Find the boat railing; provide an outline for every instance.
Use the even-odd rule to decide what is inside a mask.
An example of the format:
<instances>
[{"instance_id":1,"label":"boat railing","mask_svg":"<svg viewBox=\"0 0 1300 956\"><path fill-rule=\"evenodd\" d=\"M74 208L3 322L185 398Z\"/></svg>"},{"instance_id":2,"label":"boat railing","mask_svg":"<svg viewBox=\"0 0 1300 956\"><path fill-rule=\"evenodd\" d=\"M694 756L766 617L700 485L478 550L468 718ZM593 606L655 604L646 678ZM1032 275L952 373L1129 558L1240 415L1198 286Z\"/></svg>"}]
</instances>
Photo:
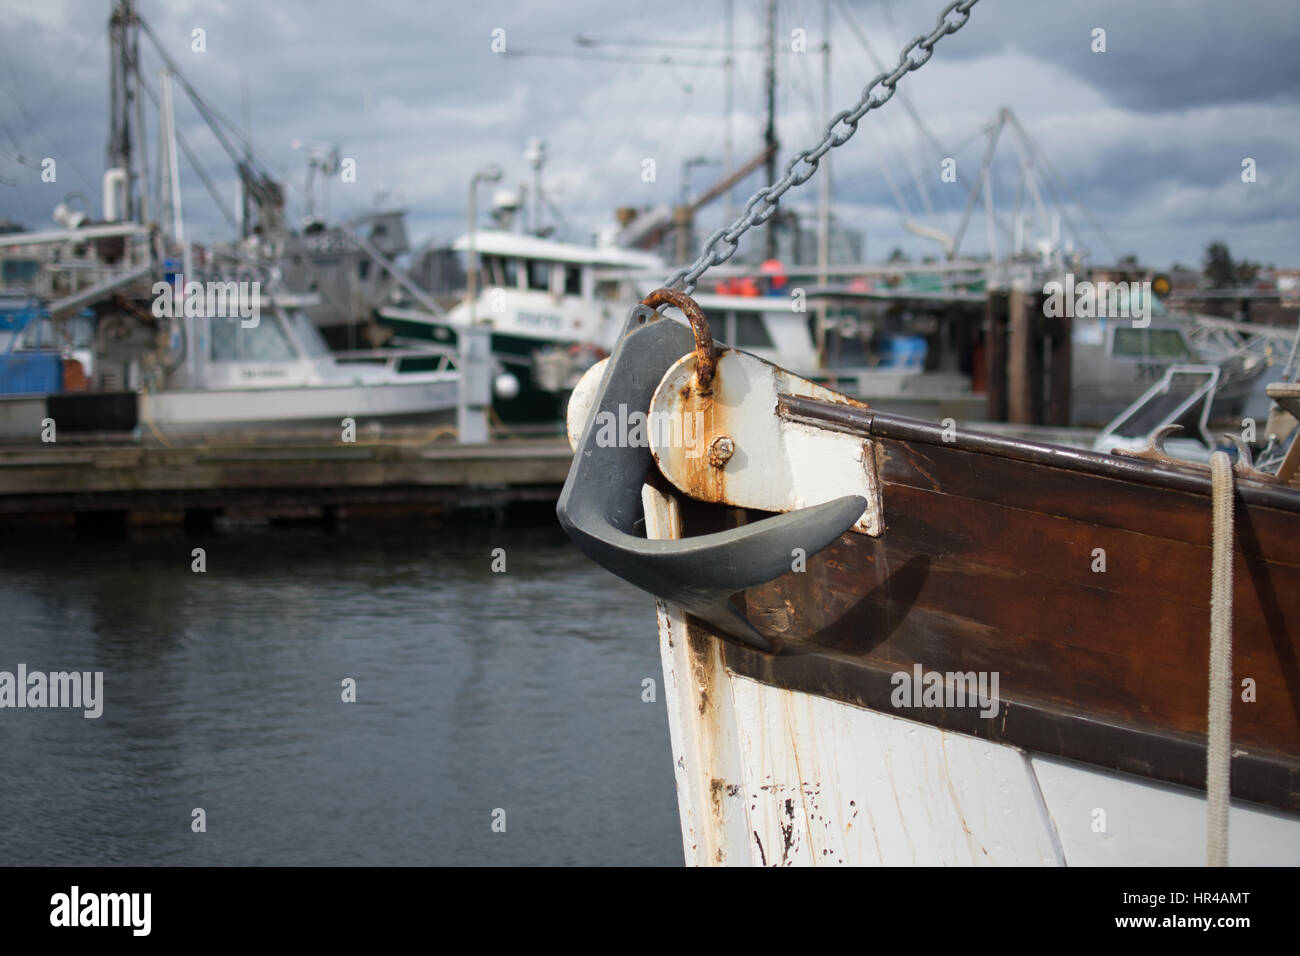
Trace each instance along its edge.
<instances>
[{"instance_id":1,"label":"boat railing","mask_svg":"<svg viewBox=\"0 0 1300 956\"><path fill-rule=\"evenodd\" d=\"M1199 353L1218 362L1230 361L1235 358L1252 356L1272 361L1288 352L1296 336L1296 329L1278 326L1266 326L1197 315L1187 329L1189 340Z\"/></svg>"},{"instance_id":2,"label":"boat railing","mask_svg":"<svg viewBox=\"0 0 1300 956\"><path fill-rule=\"evenodd\" d=\"M1215 446L1209 431L1208 417L1215 392L1221 381L1221 368L1216 365L1188 365L1171 365L1162 377L1103 429L1094 444L1094 450L1108 452L1117 447L1138 451L1147 446L1170 426L1177 424L1186 428L1189 437L1200 441L1210 448Z\"/></svg>"},{"instance_id":3,"label":"boat railing","mask_svg":"<svg viewBox=\"0 0 1300 956\"><path fill-rule=\"evenodd\" d=\"M381 364L394 373L401 373L405 371L417 371L402 368L403 362L424 364L430 360L437 360L434 368L419 368L420 372L439 372L452 371L457 368L457 354L453 348L434 346L421 346L406 348L382 348L336 351L330 353L331 357L341 363L360 363Z\"/></svg>"}]
</instances>

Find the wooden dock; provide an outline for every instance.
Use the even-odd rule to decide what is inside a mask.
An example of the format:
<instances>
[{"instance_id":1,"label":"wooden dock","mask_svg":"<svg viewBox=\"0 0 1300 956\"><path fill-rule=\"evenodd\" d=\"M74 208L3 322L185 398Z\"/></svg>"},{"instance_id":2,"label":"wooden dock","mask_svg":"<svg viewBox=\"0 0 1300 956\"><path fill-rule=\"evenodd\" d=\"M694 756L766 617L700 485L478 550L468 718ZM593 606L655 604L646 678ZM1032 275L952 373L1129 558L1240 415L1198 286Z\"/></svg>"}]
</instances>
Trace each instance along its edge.
<instances>
[{"instance_id":1,"label":"wooden dock","mask_svg":"<svg viewBox=\"0 0 1300 956\"><path fill-rule=\"evenodd\" d=\"M170 446L160 444L59 442L46 445L0 446L0 523L96 523L209 525L217 518L332 520L378 514L390 515L439 514L466 508L499 508L520 503L544 503L556 500L572 458L567 442L560 438L501 440L475 445L432 443L417 436L385 435L383 439L343 443L336 439L270 441L265 438Z\"/></svg>"}]
</instances>

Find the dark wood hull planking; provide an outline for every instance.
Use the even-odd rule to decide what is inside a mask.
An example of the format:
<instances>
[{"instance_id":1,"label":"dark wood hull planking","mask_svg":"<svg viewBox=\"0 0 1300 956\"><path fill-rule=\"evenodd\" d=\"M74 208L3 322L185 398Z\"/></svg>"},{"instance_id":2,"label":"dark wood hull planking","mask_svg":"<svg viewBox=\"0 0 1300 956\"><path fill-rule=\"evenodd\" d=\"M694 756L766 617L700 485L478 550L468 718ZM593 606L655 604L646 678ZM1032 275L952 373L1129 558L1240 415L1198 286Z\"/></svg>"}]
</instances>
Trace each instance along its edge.
<instances>
[{"instance_id":1,"label":"dark wood hull planking","mask_svg":"<svg viewBox=\"0 0 1300 956\"><path fill-rule=\"evenodd\" d=\"M774 685L820 695L1023 748L1203 790L1208 677L1211 509L1207 476L1085 453L1045 454L1052 449L977 436L946 442L922 428L873 423L869 411L839 412L841 428L869 432L876 443L885 529L880 538L848 533L797 571L743 593L737 602L778 651L768 655L728 641L725 662L735 672ZM1243 479L1235 499L1232 787L1234 797L1300 812L1300 627L1300 493ZM985 718L973 707L894 707L892 675L919 665L927 672L998 672L1000 705L997 717ZM714 506L683 502L684 534L698 534L738 518ZM1242 701L1244 677L1255 681L1255 701ZM1095 571L1097 548L1105 551L1105 572Z\"/></svg>"}]
</instances>

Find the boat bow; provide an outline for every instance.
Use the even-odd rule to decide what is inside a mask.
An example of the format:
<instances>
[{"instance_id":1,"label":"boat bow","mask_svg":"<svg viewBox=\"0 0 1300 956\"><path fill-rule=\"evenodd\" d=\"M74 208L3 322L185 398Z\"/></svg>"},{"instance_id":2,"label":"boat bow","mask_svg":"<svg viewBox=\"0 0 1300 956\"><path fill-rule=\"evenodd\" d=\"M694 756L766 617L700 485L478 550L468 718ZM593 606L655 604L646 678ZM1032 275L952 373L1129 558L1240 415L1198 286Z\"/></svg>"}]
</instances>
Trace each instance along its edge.
<instances>
[{"instance_id":1,"label":"boat bow","mask_svg":"<svg viewBox=\"0 0 1300 956\"><path fill-rule=\"evenodd\" d=\"M653 307L643 304L633 308L619 342L605 368L556 510L561 524L583 552L610 571L658 597L674 603L730 635L764 651L772 646L730 601L731 595L790 572L793 553L817 554L860 521L869 503L862 495L848 495L732 529L679 540L648 540L636 531L642 522L641 489L654 465L649 441L610 440L600 427L601 421L628 421L628 409L647 415L664 375L696 347L696 339L685 325L662 317Z\"/></svg>"}]
</instances>

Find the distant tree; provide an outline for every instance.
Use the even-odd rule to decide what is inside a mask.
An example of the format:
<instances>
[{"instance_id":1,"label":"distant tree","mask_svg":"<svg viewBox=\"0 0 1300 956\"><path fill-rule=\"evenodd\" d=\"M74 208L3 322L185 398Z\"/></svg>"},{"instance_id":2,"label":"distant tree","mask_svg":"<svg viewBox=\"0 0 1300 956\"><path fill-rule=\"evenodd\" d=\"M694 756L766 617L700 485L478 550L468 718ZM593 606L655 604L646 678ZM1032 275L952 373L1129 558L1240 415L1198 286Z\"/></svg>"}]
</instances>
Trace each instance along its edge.
<instances>
[{"instance_id":1,"label":"distant tree","mask_svg":"<svg viewBox=\"0 0 1300 956\"><path fill-rule=\"evenodd\" d=\"M1237 278L1235 269L1228 245L1221 241L1214 241L1207 246L1204 259L1203 273L1212 288L1228 288L1235 285Z\"/></svg>"},{"instance_id":2,"label":"distant tree","mask_svg":"<svg viewBox=\"0 0 1300 956\"><path fill-rule=\"evenodd\" d=\"M1262 267L1259 263L1243 260L1234 264L1234 272L1235 284L1239 286L1250 286L1255 282Z\"/></svg>"},{"instance_id":3,"label":"distant tree","mask_svg":"<svg viewBox=\"0 0 1300 956\"><path fill-rule=\"evenodd\" d=\"M1118 263L1119 266L1124 267L1135 268L1139 266L1139 259L1137 253L1130 253L1119 258Z\"/></svg>"},{"instance_id":4,"label":"distant tree","mask_svg":"<svg viewBox=\"0 0 1300 956\"><path fill-rule=\"evenodd\" d=\"M892 263L902 263L911 261L907 255L901 247L895 246L888 257L887 262Z\"/></svg>"}]
</instances>

